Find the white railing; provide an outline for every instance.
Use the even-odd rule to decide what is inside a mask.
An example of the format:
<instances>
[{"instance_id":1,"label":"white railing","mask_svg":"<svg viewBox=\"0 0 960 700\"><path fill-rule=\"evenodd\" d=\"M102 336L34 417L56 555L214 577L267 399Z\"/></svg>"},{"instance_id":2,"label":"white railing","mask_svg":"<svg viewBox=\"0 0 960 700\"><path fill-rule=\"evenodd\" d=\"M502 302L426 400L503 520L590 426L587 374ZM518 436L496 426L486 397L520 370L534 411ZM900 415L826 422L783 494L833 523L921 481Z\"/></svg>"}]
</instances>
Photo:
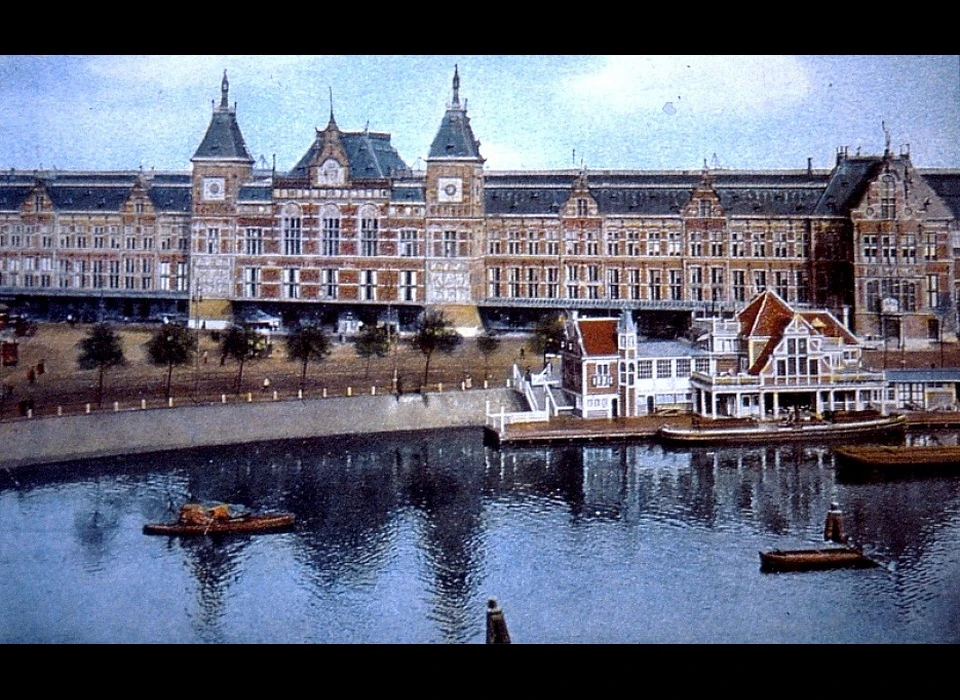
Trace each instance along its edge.
<instances>
[{"instance_id":1,"label":"white railing","mask_svg":"<svg viewBox=\"0 0 960 700\"><path fill-rule=\"evenodd\" d=\"M507 425L519 423L546 422L550 421L550 415L548 409L541 410L514 412L507 412L502 405L499 412L491 413L488 401L486 413L486 425L492 429L497 431L502 436Z\"/></svg>"}]
</instances>

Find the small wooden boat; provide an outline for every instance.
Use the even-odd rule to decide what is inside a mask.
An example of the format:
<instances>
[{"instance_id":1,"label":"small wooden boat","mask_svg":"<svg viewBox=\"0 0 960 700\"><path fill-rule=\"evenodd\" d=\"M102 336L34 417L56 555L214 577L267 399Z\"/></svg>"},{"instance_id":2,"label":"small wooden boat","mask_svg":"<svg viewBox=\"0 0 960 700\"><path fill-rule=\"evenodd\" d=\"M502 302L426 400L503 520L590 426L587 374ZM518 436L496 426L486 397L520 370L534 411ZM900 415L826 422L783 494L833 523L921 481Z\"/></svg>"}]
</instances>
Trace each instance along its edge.
<instances>
[{"instance_id":1,"label":"small wooden boat","mask_svg":"<svg viewBox=\"0 0 960 700\"><path fill-rule=\"evenodd\" d=\"M845 465L874 468L885 467L913 468L934 467L941 468L954 467L960 469L960 446L921 445L899 446L873 445L852 445L835 448L834 452Z\"/></svg>"},{"instance_id":2,"label":"small wooden boat","mask_svg":"<svg viewBox=\"0 0 960 700\"><path fill-rule=\"evenodd\" d=\"M659 438L672 443L701 444L760 442L772 442L838 438L859 435L879 434L905 430L906 418L903 414L858 420L797 422L789 423L759 422L754 424L723 426L723 420L712 421L710 425L702 425L689 428L662 426L657 433Z\"/></svg>"},{"instance_id":3,"label":"small wooden boat","mask_svg":"<svg viewBox=\"0 0 960 700\"><path fill-rule=\"evenodd\" d=\"M876 562L866 556L858 549L850 547L832 547L830 548L794 550L774 550L767 552L760 552L761 570L767 572L805 571L841 568L869 568L879 566Z\"/></svg>"},{"instance_id":4,"label":"small wooden boat","mask_svg":"<svg viewBox=\"0 0 960 700\"><path fill-rule=\"evenodd\" d=\"M234 534L248 534L285 531L291 529L295 522L295 515L287 513L256 514L238 510L228 504L219 504L212 506L197 504L186 504L181 509L177 521L172 523L145 524L143 530L144 534L151 535L184 536Z\"/></svg>"}]
</instances>

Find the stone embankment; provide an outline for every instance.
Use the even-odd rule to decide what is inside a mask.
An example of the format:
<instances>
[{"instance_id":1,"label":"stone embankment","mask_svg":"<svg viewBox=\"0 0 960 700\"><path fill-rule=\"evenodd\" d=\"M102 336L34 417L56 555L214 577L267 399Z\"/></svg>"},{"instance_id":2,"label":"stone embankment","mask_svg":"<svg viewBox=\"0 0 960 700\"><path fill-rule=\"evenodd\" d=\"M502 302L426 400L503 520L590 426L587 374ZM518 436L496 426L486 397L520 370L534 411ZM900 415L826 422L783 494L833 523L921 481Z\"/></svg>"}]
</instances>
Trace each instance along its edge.
<instances>
[{"instance_id":1,"label":"stone embankment","mask_svg":"<svg viewBox=\"0 0 960 700\"><path fill-rule=\"evenodd\" d=\"M147 410L99 411L87 414L13 420L0 423L0 467L8 468L71 460L263 441L463 427L484 426L487 409L512 411L525 410L525 401L512 389L478 389L443 393L343 397L322 399L199 405Z\"/></svg>"}]
</instances>

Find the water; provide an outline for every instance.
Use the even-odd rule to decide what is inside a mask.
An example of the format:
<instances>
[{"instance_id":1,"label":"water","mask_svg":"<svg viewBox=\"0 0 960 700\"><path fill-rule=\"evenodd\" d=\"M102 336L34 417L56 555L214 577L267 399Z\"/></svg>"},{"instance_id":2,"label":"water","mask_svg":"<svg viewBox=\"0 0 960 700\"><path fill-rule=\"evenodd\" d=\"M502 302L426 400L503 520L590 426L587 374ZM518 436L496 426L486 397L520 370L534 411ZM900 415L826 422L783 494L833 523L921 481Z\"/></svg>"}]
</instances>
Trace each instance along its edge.
<instances>
[{"instance_id":1,"label":"water","mask_svg":"<svg viewBox=\"0 0 960 700\"><path fill-rule=\"evenodd\" d=\"M686 450L664 448L654 443L494 450L483 445L481 431L465 430L366 438L307 441L107 459L0 473L0 643L483 643L487 597L498 598L515 643L669 643L960 643L960 477L854 484L837 482L829 449L820 445ZM271 535L184 539L143 536L142 524L171 519L171 509L188 500L221 500L297 514L296 531ZM833 499L842 505L849 534L883 565L878 569L781 574L760 573L758 550L820 545L824 516Z\"/></svg>"}]
</instances>

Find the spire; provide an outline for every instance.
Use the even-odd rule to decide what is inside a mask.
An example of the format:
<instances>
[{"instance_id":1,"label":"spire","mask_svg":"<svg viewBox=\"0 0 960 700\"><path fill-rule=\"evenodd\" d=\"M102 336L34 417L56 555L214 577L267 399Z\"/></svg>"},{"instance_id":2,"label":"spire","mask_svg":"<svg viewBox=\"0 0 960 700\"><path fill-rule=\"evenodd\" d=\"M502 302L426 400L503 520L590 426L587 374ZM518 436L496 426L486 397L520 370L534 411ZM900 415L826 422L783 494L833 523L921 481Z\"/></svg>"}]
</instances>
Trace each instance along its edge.
<instances>
[{"instance_id":1,"label":"spire","mask_svg":"<svg viewBox=\"0 0 960 700\"><path fill-rule=\"evenodd\" d=\"M459 93L460 83L458 66L456 64L452 85L453 89L452 102L447 104L447 109L438 131L431 145L428 158L447 158L466 159L484 161L479 152L479 143L474 137L466 111L466 100L461 106Z\"/></svg>"},{"instance_id":2,"label":"spire","mask_svg":"<svg viewBox=\"0 0 960 700\"><path fill-rule=\"evenodd\" d=\"M452 87L453 85L453 92L452 105L459 105L459 93L460 81L458 71L458 66L459 65L455 64L455 74L454 72Z\"/></svg>"},{"instance_id":3,"label":"spire","mask_svg":"<svg viewBox=\"0 0 960 700\"><path fill-rule=\"evenodd\" d=\"M220 109L228 109L228 102L229 84L227 76L227 72L225 68L223 75L221 86L221 100Z\"/></svg>"},{"instance_id":4,"label":"spire","mask_svg":"<svg viewBox=\"0 0 960 700\"><path fill-rule=\"evenodd\" d=\"M328 129L332 126L336 126L334 114L333 102L332 93L332 87L328 86L329 96L330 115L328 125Z\"/></svg>"}]
</instances>

